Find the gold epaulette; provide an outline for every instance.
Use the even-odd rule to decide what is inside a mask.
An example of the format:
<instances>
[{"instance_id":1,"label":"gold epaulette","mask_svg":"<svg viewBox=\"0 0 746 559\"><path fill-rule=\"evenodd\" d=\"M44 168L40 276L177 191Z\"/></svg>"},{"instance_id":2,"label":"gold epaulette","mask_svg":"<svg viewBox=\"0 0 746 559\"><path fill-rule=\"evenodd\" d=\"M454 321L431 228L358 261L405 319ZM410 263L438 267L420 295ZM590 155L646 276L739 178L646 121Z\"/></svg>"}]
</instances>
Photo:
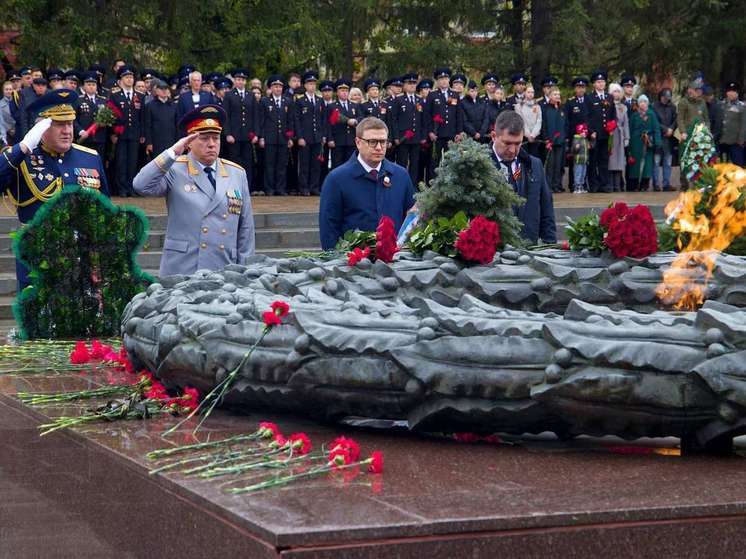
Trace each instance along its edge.
<instances>
[{"instance_id":1,"label":"gold epaulette","mask_svg":"<svg viewBox=\"0 0 746 559\"><path fill-rule=\"evenodd\" d=\"M97 155L98 155L98 152L94 149L87 147L74 143L72 143L72 147L79 150L90 154Z\"/></svg>"},{"instance_id":2,"label":"gold epaulette","mask_svg":"<svg viewBox=\"0 0 746 559\"><path fill-rule=\"evenodd\" d=\"M245 171L245 169L240 165L236 163L220 157L220 161L225 164L234 167L238 168Z\"/></svg>"},{"instance_id":3,"label":"gold epaulette","mask_svg":"<svg viewBox=\"0 0 746 559\"><path fill-rule=\"evenodd\" d=\"M187 155L179 155L175 160L175 162L181 162L183 163L188 162L188 158L189 159Z\"/></svg>"}]
</instances>

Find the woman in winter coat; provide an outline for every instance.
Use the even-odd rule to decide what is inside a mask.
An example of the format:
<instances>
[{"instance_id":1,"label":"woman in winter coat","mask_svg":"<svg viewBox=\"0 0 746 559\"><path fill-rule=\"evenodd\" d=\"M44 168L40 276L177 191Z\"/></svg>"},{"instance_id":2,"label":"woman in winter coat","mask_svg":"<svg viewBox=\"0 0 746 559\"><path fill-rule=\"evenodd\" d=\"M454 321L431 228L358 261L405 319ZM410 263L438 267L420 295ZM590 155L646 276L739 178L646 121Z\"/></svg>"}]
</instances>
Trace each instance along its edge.
<instances>
[{"instance_id":1,"label":"woman in winter coat","mask_svg":"<svg viewBox=\"0 0 746 559\"><path fill-rule=\"evenodd\" d=\"M656 114L649 106L649 98L645 95L641 95L638 99L637 110L633 112L630 118L630 131L629 154L627 169L627 191L644 191L648 189L649 180L652 174L655 149L662 144L660 126Z\"/></svg>"},{"instance_id":2,"label":"woman in winter coat","mask_svg":"<svg viewBox=\"0 0 746 559\"><path fill-rule=\"evenodd\" d=\"M536 157L540 157L540 140L542 125L542 113L541 106L534 100L534 89L532 85L528 85L523 99L515 105L514 110L523 118L524 124L524 134L527 150L529 154Z\"/></svg>"},{"instance_id":3,"label":"woman in winter coat","mask_svg":"<svg viewBox=\"0 0 746 559\"><path fill-rule=\"evenodd\" d=\"M545 171L547 182L554 193L563 192L562 183L565 159L565 144L568 139L566 135L567 127L567 117L564 106L561 102L561 93L557 87L553 86L549 92L549 101L544 107L544 112L542 122L542 138L544 138L546 150Z\"/></svg>"},{"instance_id":4,"label":"woman in winter coat","mask_svg":"<svg viewBox=\"0 0 746 559\"><path fill-rule=\"evenodd\" d=\"M609 92L614 101L616 110L616 128L613 132L611 138L611 148L609 154L609 161L608 168L612 187L614 192L622 192L624 185L623 173L627 167L626 148L628 147L630 134L628 109L624 101L624 93L622 87L616 83L612 83L609 87Z\"/></svg>"}]
</instances>

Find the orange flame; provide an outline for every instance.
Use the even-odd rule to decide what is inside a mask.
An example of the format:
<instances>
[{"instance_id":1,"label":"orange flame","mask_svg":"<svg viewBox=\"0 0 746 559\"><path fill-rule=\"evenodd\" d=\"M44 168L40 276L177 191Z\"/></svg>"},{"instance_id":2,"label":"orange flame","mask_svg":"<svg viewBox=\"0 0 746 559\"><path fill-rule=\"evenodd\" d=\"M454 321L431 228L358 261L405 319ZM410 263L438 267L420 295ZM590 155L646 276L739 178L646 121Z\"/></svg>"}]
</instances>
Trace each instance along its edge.
<instances>
[{"instance_id":1,"label":"orange flame","mask_svg":"<svg viewBox=\"0 0 746 559\"><path fill-rule=\"evenodd\" d=\"M718 173L717 180L711 198L715 202L710 208L709 216L704 214L696 215L695 209L704 196L704 192L697 190L683 192L679 197L668 204L665 210L666 215L674 214L676 220L672 226L678 233L689 233L689 242L681 251L663 275L663 279L656 292L659 299L666 305L671 305L678 310L694 310L703 304L706 297L707 286L712 276L718 254L727 248L738 237L746 231L746 210L739 211L735 206L737 200L746 190L746 170L731 164L718 164L713 167Z\"/></svg>"}]
</instances>

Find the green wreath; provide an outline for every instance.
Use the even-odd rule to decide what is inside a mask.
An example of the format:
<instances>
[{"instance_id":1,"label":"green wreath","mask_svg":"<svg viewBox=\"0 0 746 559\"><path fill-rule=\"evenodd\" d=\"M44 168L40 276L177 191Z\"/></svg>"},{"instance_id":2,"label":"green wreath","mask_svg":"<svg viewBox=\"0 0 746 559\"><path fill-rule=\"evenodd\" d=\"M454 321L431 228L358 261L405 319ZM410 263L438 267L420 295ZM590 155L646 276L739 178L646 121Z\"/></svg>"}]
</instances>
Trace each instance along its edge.
<instances>
[{"instance_id":1,"label":"green wreath","mask_svg":"<svg viewBox=\"0 0 746 559\"><path fill-rule=\"evenodd\" d=\"M93 190L74 185L67 185L37 211L33 219L14 235L13 250L16 256L29 270L30 285L19 294L12 307L22 339L92 338L119 334L120 316L130 300L155 280L141 270L135 258L147 238L148 224L146 216L139 208L115 206L108 198Z\"/></svg>"}]
</instances>

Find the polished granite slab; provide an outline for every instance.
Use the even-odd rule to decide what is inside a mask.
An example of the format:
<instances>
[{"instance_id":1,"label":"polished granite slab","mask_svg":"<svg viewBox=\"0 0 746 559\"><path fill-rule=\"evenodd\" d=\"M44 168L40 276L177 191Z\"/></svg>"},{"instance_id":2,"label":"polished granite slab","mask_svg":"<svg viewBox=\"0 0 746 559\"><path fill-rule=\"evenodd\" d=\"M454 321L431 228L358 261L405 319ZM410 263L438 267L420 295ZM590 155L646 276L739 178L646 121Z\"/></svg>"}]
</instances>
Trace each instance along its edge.
<instances>
[{"instance_id":1,"label":"polished granite slab","mask_svg":"<svg viewBox=\"0 0 746 559\"><path fill-rule=\"evenodd\" d=\"M581 439L567 444L538 438L511 445L464 444L442 439L416 437L400 431L354 430L348 427L321 425L302 418L259 413L243 416L220 412L211 417L200 439L252 431L260 420L276 421L285 433L305 431L317 445L343 433L357 438L366 454L377 448L385 452L386 472L379 476L361 475L354 478L338 473L255 494L226 495L221 484L166 472L150 477L145 453L156 448L193 441L187 430L165 441L160 435L174 418L96 424L39 438L36 426L47 418L74 412L74 408L28 408L13 396L18 391L61 391L93 387L114 378L100 372L0 377L0 557L308 557L494 557L504 554L519 557L656 557L675 554L682 557L744 557L741 532L746 528L746 463L741 457L681 456L643 453L649 447L671 448L675 441L646 441L633 446L619 441Z\"/></svg>"}]
</instances>

